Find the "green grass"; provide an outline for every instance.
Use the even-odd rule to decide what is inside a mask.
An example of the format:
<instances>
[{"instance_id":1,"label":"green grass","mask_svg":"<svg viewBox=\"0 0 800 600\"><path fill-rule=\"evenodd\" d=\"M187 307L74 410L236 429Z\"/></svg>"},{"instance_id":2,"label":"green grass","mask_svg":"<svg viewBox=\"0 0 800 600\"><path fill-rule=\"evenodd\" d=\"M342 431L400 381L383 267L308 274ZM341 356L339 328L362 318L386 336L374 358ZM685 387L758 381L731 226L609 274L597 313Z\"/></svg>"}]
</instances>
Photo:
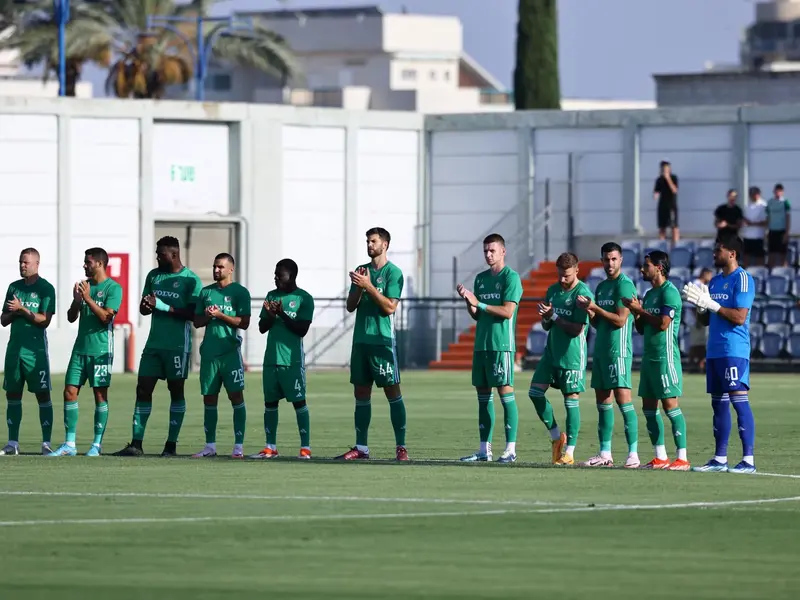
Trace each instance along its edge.
<instances>
[{"instance_id":1,"label":"green grass","mask_svg":"<svg viewBox=\"0 0 800 600\"><path fill-rule=\"evenodd\" d=\"M352 445L352 400L346 373L317 371L308 377L315 462L159 459L7 457L0 460L0 598L218 599L263 597L308 599L511 598L715 599L796 598L800 585L797 566L800 501L760 502L800 496L800 479L763 476L549 468L549 439L526 395L529 373L518 374L521 427L517 465L461 465L447 462L477 449L477 405L468 374L404 372L403 389L408 409L408 448L415 465L376 460L369 464L340 464L325 460ZM765 473L800 474L796 376L755 375L751 397L758 426L758 468ZM689 428L689 457L696 465L706 461L713 450L709 402L701 378L687 377L683 405ZM110 395L110 417L104 448L109 454L129 441L135 378L115 376ZM187 384L188 411L178 451L187 454L203 446L202 408L195 376ZM370 445L376 459L389 459L394 449L387 404L375 394ZM264 445L259 376L248 378L249 421L246 452L255 453ZM159 453L166 435L168 396L160 384L144 445L151 454ZM576 456L581 459L597 452L596 411L589 395L583 400L582 431ZM278 447L287 458L297 454L298 438L292 407L282 404ZM26 395L21 449L34 453L40 446L35 400ZM78 437L80 450L87 450L91 437L92 401L85 389ZM217 446L227 454L233 442L230 407L222 406ZM618 412L614 445L618 462L626 455ZM61 400L56 400L55 444L62 442ZM640 417L642 460L652 458L643 421ZM734 431L730 455L737 460L740 450ZM496 455L503 446L501 425L495 437ZM563 417L563 405L556 401L556 416ZM500 425L503 410L496 401Z\"/></svg>"}]
</instances>

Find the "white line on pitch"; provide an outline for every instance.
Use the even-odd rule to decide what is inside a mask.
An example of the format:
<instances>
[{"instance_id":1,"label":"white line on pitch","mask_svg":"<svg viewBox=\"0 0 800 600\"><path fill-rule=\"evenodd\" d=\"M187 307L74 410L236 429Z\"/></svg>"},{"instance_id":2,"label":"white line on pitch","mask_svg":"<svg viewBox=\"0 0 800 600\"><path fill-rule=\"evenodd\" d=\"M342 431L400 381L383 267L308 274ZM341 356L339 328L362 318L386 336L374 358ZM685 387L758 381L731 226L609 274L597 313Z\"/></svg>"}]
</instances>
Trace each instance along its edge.
<instances>
[{"instance_id":1,"label":"white line on pitch","mask_svg":"<svg viewBox=\"0 0 800 600\"><path fill-rule=\"evenodd\" d=\"M560 507L529 509L501 509L481 511L432 512L337 515L276 515L179 517L157 518L146 517L140 518L72 519L0 521L0 527L58 525L85 525L177 523L254 521L270 522L364 520L377 519L430 518L535 514L578 513L583 512L657 510L697 508L718 508L800 501L800 496L793 497L707 502L697 502L649 505L609 505L577 507Z\"/></svg>"},{"instance_id":2,"label":"white line on pitch","mask_svg":"<svg viewBox=\"0 0 800 600\"><path fill-rule=\"evenodd\" d=\"M752 473L755 475L769 477L785 478L796 479L800 479L800 475L792 474L771 473L761 472Z\"/></svg>"}]
</instances>

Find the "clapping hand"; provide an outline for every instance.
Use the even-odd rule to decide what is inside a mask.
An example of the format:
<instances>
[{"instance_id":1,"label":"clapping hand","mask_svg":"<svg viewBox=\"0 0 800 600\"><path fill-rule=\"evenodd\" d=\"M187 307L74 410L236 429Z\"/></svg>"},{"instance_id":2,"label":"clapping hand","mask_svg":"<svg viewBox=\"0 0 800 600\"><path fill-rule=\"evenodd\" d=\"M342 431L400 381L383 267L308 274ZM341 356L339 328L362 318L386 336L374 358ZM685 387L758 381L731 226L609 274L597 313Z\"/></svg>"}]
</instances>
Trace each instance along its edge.
<instances>
[{"instance_id":1,"label":"clapping hand","mask_svg":"<svg viewBox=\"0 0 800 600\"><path fill-rule=\"evenodd\" d=\"M550 320L554 314L554 310L551 303L542 302L538 304L538 312L541 317L545 320Z\"/></svg>"}]
</instances>

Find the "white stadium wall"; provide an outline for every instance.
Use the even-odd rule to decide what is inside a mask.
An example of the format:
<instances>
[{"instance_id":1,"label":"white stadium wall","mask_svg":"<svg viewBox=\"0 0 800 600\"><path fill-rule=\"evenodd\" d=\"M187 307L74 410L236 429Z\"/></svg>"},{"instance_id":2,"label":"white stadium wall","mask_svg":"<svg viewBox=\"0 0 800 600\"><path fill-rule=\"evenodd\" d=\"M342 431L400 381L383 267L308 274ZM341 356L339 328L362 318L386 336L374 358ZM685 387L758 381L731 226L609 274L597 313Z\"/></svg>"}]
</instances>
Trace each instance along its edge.
<instances>
[{"instance_id":1,"label":"white stadium wall","mask_svg":"<svg viewBox=\"0 0 800 600\"><path fill-rule=\"evenodd\" d=\"M482 267L479 240L494 228L507 237L519 269L568 249L570 230L567 207L572 206L574 242L656 233L652 186L661 159L672 160L681 182L681 226L686 234L712 234L711 213L729 187L761 186L766 195L777 180L785 184L789 198L800 184L796 168L800 152L800 106L773 107L430 116L259 105L139 101L7 98L0 100L0 179L4 217L0 222L0 274L8 283L18 276L16 259L21 248L35 245L42 253L41 273L57 287L59 311L49 331L53 371L64 371L76 330L63 319L87 247L99 245L128 261L127 309L135 342L126 348L125 336L118 336L115 371L136 365L150 322L137 314L143 276L154 264L155 235L191 224L230 225L236 237L237 279L253 293L253 312L257 314L264 294L272 288L274 263L286 256L298 261L301 285L318 298L316 320L306 342L311 366L347 364L352 318L342 309L348 271L366 260L364 232L375 225L387 228L394 236L389 256L406 274L405 296L452 297L453 256L460 257L458 277L465 277ZM258 368L266 341L254 325L244 336L247 364ZM215 248L200 248L204 256L231 249L215 242ZM545 203L552 213L546 229L541 223ZM0 330L0 348L5 349L8 328ZM206 279L211 267L202 263Z\"/></svg>"}]
</instances>

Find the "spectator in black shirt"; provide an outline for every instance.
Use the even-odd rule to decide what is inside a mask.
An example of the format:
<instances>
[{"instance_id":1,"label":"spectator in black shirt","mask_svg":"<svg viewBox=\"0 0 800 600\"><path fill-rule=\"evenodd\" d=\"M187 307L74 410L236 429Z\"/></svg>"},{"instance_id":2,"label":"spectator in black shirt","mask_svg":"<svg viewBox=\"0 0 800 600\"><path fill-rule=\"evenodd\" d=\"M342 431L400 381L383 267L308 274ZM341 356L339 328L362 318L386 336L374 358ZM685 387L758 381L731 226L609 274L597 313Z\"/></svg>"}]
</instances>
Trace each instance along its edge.
<instances>
[{"instance_id":1,"label":"spectator in black shirt","mask_svg":"<svg viewBox=\"0 0 800 600\"><path fill-rule=\"evenodd\" d=\"M671 164L667 161L660 162L660 176L656 179L654 187L654 198L657 202L657 217L660 239L666 239L666 229L671 228L673 244L679 240L678 212L677 198L678 190L678 176L671 172Z\"/></svg>"},{"instance_id":2,"label":"spectator in black shirt","mask_svg":"<svg viewBox=\"0 0 800 600\"><path fill-rule=\"evenodd\" d=\"M743 223L744 215L742 209L737 205L738 192L734 189L730 189L727 194L727 202L718 206L714 212L715 224L717 231L717 239L731 235L738 235L740 229Z\"/></svg>"}]
</instances>

